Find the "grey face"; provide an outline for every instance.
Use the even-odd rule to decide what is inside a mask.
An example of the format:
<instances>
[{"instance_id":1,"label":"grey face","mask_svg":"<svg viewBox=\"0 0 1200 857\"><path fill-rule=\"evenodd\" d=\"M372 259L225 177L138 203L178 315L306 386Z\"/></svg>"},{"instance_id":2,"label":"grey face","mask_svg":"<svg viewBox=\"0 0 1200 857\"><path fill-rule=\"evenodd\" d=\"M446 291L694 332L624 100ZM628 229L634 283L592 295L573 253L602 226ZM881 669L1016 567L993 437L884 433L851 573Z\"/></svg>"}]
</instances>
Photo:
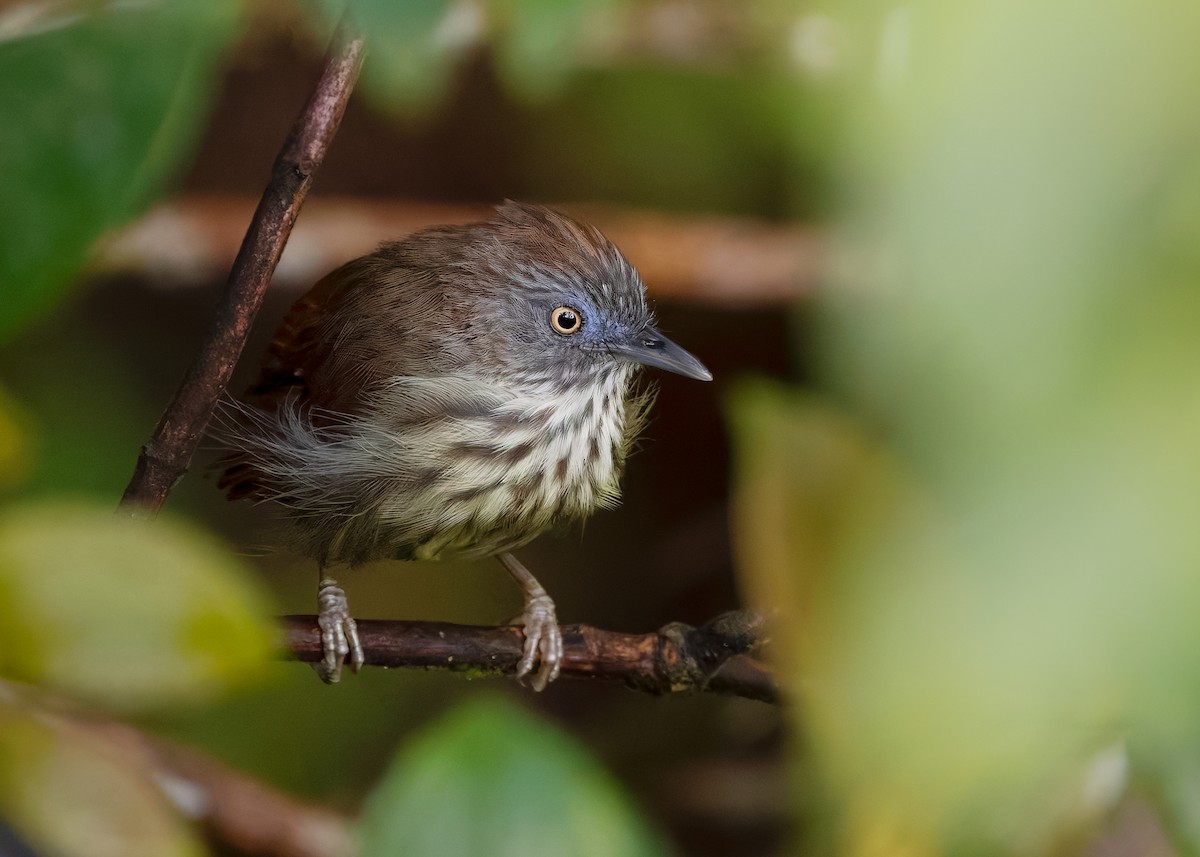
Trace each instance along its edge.
<instances>
[{"instance_id":1,"label":"grey face","mask_svg":"<svg viewBox=\"0 0 1200 857\"><path fill-rule=\"evenodd\" d=\"M535 378L579 379L631 363L652 366L700 380L711 380L711 373L695 358L656 330L640 277L616 247L595 229L541 207L508 203L499 209L497 218L478 232L472 255L491 308L492 334L504 340L504 362Z\"/></svg>"},{"instance_id":2,"label":"grey face","mask_svg":"<svg viewBox=\"0 0 1200 857\"><path fill-rule=\"evenodd\" d=\"M529 366L543 371L558 367L567 373L598 371L622 362L652 366L699 380L711 380L711 374L698 359L671 341L655 328L636 273L626 265L624 271L603 271L607 281L599 283L566 283L562 272L528 272L531 276L512 290L505 322L514 337L539 366Z\"/></svg>"}]
</instances>

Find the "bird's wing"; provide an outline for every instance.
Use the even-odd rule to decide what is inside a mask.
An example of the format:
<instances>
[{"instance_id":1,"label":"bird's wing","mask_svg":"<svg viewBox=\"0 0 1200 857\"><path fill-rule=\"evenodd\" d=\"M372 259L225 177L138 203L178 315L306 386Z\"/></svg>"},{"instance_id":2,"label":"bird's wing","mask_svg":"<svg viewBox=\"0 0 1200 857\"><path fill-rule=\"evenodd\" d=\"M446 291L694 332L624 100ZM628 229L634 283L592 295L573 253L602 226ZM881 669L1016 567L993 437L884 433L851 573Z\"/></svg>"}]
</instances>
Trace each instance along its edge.
<instances>
[{"instance_id":1,"label":"bird's wing","mask_svg":"<svg viewBox=\"0 0 1200 857\"><path fill-rule=\"evenodd\" d=\"M311 377L329 346L323 336L330 318L345 293L346 273L344 266L327 275L293 304L277 329L262 363L257 381L246 391L247 398L263 409L274 410L284 398L294 398L299 402L309 402L312 396L310 385Z\"/></svg>"},{"instance_id":2,"label":"bird's wing","mask_svg":"<svg viewBox=\"0 0 1200 857\"><path fill-rule=\"evenodd\" d=\"M351 378L341 385L338 396L328 395L331 385L322 376L321 367L333 347L330 337L329 322L356 281L354 263L349 263L326 276L293 304L278 328L263 360L257 380L246 391L243 403L229 400L222 403L213 430L218 442L236 451L217 462L222 471L217 483L231 499L268 497L273 489L263 473L263 439L279 441L285 411L302 409L310 420L318 421L333 413L349 412L349 405L359 397L360 389Z\"/></svg>"},{"instance_id":3,"label":"bird's wing","mask_svg":"<svg viewBox=\"0 0 1200 857\"><path fill-rule=\"evenodd\" d=\"M322 413L342 417L360 415L370 407L376 391L393 377L411 375L430 377L451 373L455 361L462 362L463 342L446 332L446 318L457 318L458 310L444 306L449 297L430 265L411 257L404 244L383 245L377 252L348 263L322 279L292 307L281 324L265 358L258 382L247 392L250 402L268 411L288 404L305 406L318 419Z\"/></svg>"}]
</instances>

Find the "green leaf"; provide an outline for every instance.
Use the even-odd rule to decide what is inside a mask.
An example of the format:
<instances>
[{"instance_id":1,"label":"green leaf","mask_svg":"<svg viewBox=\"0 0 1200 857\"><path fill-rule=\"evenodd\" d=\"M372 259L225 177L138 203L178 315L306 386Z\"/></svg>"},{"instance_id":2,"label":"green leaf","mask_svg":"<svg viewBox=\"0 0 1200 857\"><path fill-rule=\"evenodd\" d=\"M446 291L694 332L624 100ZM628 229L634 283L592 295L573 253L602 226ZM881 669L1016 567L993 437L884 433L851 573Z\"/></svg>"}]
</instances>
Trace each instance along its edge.
<instances>
[{"instance_id":1,"label":"green leaf","mask_svg":"<svg viewBox=\"0 0 1200 857\"><path fill-rule=\"evenodd\" d=\"M1143 773L1142 784L1149 787L1145 791L1153 802L1158 818L1169 837L1175 853L1183 857L1195 857L1200 854L1200 815L1195 811L1200 802L1200 746L1192 741L1176 743L1169 757L1164 756L1160 764Z\"/></svg>"},{"instance_id":2,"label":"green leaf","mask_svg":"<svg viewBox=\"0 0 1200 857\"><path fill-rule=\"evenodd\" d=\"M125 519L105 508L62 504L44 504L11 510L0 517L0 675L42 685L112 709L133 710L205 700L262 675L271 657L273 638L266 602L232 554L193 528L165 519L149 522Z\"/></svg>"},{"instance_id":3,"label":"green leaf","mask_svg":"<svg viewBox=\"0 0 1200 857\"><path fill-rule=\"evenodd\" d=\"M617 4L603 0L501 0L492 4L502 23L503 28L497 41L497 64L502 79L518 94L534 100L544 99L559 92L582 60L583 50L604 20L603 15Z\"/></svg>"},{"instance_id":4,"label":"green leaf","mask_svg":"<svg viewBox=\"0 0 1200 857\"><path fill-rule=\"evenodd\" d=\"M403 854L407 857L542 857L633 857L665 853L614 781L573 741L550 725L505 702L493 699L469 704L443 717L399 753L365 808L361 838L363 854Z\"/></svg>"},{"instance_id":5,"label":"green leaf","mask_svg":"<svg viewBox=\"0 0 1200 857\"><path fill-rule=\"evenodd\" d=\"M151 771L141 757L83 727L24 712L0 698L0 816L40 853L67 857L194 857L206 853L187 825L170 807Z\"/></svg>"},{"instance_id":6,"label":"green leaf","mask_svg":"<svg viewBox=\"0 0 1200 857\"><path fill-rule=\"evenodd\" d=\"M174 0L150 4L111 4L102 11L82 14L41 32L16 35L0 43L0 169L0 293L6 297L0 309L0 338L5 337L29 316L48 306L85 262L89 250L101 233L141 213L196 143L214 81L220 52L232 37L238 4L233 0Z\"/></svg>"},{"instance_id":7,"label":"green leaf","mask_svg":"<svg viewBox=\"0 0 1200 857\"><path fill-rule=\"evenodd\" d=\"M815 738L805 768L819 760L845 817L847 839L858 843L889 842L888 850L934 851L938 836L967 840L966 853L978 853L990 837L1046 835L1065 819L1079 824L1081 813L1059 816L1077 793L1090 756L1112 742L1111 709L1101 704L1105 684L1089 690L1087 651L1072 647L1060 654L1037 636L1047 615L1056 617L1059 631L1073 636L1091 632L1069 595L1049 581L1041 597L1033 597L1018 573L989 581L955 535L955 510L942 508L909 469L849 416L816 397L773 383L742 386L731 405L737 454L735 528L739 572L751 601L777 619L771 633L782 680L804 693L803 728Z\"/></svg>"},{"instance_id":8,"label":"green leaf","mask_svg":"<svg viewBox=\"0 0 1200 857\"><path fill-rule=\"evenodd\" d=\"M757 380L740 383L730 397L727 409L733 432L735 459L733 530L738 567L747 598L766 615L779 617L770 634L777 645L770 647L781 668L781 679L799 690L806 685L823 629L817 622L837 595L836 568L845 558L846 545L862 537L875 523L875 513L890 506L889 498L901 488L882 451L869 443L852 419L815 395L774 382Z\"/></svg>"},{"instance_id":9,"label":"green leaf","mask_svg":"<svg viewBox=\"0 0 1200 857\"><path fill-rule=\"evenodd\" d=\"M1200 5L1178 0L1091 3L1084 9L1019 0L986 4L969 14L949 0L925 0L879 24L904 46L905 61L864 74L858 116L844 147L849 177L841 233L854 246L854 285L825 293L822 364L837 371L843 398L867 417L834 421L779 400L761 402L755 429L741 432L742 496L780 495L784 502L759 506L777 551L748 574L786 578L791 594L777 605L791 629L805 692L804 724L854 853L885 839L907 853L1036 853L1094 821L1104 806L1081 807L1079 780L1124 739L1134 777L1158 778L1178 766L1200 720L1200 526L1200 400L1195 379L1200 360L1200 116L1187 109L1200 60L1188 35L1200 27ZM879 458L882 466L858 469L856 449ZM742 516L740 543L752 544L755 523ZM843 481L822 503L806 497Z\"/></svg>"},{"instance_id":10,"label":"green leaf","mask_svg":"<svg viewBox=\"0 0 1200 857\"><path fill-rule=\"evenodd\" d=\"M94 317L89 324L85 306L69 306L42 321L31 335L20 335L0 349L0 377L27 417L17 422L29 422L21 469L29 475L19 484L20 496L89 496L108 503L121 493L129 478L131 451L144 441L148 425L153 425L163 405L144 393L145 376L133 355L117 352L112 341L96 333ZM139 353L149 359L164 342L157 335L147 335Z\"/></svg>"},{"instance_id":11,"label":"green leaf","mask_svg":"<svg viewBox=\"0 0 1200 857\"><path fill-rule=\"evenodd\" d=\"M431 109L445 93L458 62L481 35L483 10L477 4L436 0L354 0L349 5L351 21L366 38L366 51L362 74L362 87L369 100L377 107L388 112L422 113ZM336 0L319 0L326 24L338 20L345 4Z\"/></svg>"},{"instance_id":12,"label":"green leaf","mask_svg":"<svg viewBox=\"0 0 1200 857\"><path fill-rule=\"evenodd\" d=\"M527 112L528 120L538 127L511 154L532 194L554 199L612 198L657 209L724 211L761 215L765 200L777 200L781 187L779 167L789 154L777 116L788 111L795 97L790 80L782 83L762 76L689 70L671 65L612 63L583 69L569 76L567 91ZM740 128L739 134L727 133L730 126Z\"/></svg>"}]
</instances>

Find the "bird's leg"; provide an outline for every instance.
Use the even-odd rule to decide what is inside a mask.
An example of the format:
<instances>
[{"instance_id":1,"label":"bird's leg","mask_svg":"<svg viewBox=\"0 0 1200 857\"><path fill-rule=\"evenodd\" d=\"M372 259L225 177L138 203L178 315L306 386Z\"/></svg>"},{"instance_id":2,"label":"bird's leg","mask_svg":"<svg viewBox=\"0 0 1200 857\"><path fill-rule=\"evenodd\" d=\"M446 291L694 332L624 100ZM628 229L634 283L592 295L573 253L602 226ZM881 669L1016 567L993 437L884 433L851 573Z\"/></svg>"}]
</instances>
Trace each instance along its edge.
<instances>
[{"instance_id":1,"label":"bird's leg","mask_svg":"<svg viewBox=\"0 0 1200 857\"><path fill-rule=\"evenodd\" d=\"M312 666L325 683L336 683L340 680L342 667L345 657L350 654L350 667L356 673L365 661L355 622L350 614L346 594L333 578L325 577L322 571L318 587L318 623L321 633L323 652L323 660Z\"/></svg>"},{"instance_id":2,"label":"bird's leg","mask_svg":"<svg viewBox=\"0 0 1200 857\"><path fill-rule=\"evenodd\" d=\"M523 655L518 665L516 676L520 681L533 672L535 663L539 664L537 671L528 681L534 691L544 690L559 674L563 652L563 640L556 616L555 605L545 590L529 570L510 553L506 552L496 556L522 588L525 601L525 608L521 620L525 637Z\"/></svg>"}]
</instances>

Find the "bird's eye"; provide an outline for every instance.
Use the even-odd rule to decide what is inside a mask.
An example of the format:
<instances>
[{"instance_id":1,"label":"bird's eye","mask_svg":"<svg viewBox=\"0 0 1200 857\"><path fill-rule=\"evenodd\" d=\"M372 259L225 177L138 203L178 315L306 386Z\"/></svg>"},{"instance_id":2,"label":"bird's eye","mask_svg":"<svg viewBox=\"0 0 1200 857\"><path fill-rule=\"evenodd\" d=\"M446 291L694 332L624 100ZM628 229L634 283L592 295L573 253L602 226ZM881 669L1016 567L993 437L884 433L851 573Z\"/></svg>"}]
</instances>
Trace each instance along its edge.
<instances>
[{"instance_id":1,"label":"bird's eye","mask_svg":"<svg viewBox=\"0 0 1200 857\"><path fill-rule=\"evenodd\" d=\"M561 306L551 311L550 322L553 329L559 334L568 335L575 333L581 328L582 322L581 314L574 309L566 306Z\"/></svg>"}]
</instances>

